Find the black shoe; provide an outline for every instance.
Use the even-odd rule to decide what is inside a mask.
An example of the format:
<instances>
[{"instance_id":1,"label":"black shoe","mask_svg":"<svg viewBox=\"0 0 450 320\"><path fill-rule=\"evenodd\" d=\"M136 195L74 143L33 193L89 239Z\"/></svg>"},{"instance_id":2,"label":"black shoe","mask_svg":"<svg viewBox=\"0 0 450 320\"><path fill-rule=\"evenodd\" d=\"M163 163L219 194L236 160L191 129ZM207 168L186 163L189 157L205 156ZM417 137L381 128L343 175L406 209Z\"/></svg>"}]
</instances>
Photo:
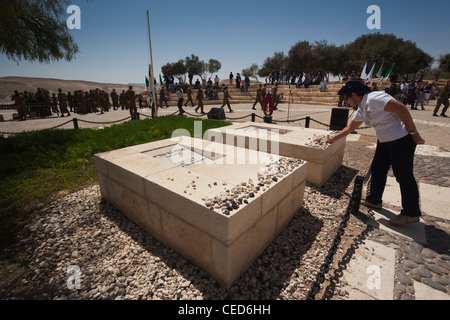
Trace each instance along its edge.
<instances>
[{"instance_id":1,"label":"black shoe","mask_svg":"<svg viewBox=\"0 0 450 320\"><path fill-rule=\"evenodd\" d=\"M439 116L435 113L433 113L433 116L437 117Z\"/></svg>"},{"instance_id":2,"label":"black shoe","mask_svg":"<svg viewBox=\"0 0 450 320\"><path fill-rule=\"evenodd\" d=\"M254 107L252 107L252 110L256 110L256 108Z\"/></svg>"},{"instance_id":3,"label":"black shoe","mask_svg":"<svg viewBox=\"0 0 450 320\"><path fill-rule=\"evenodd\" d=\"M233 113L235 111L233 110L229 110L229 113Z\"/></svg>"},{"instance_id":4,"label":"black shoe","mask_svg":"<svg viewBox=\"0 0 450 320\"><path fill-rule=\"evenodd\" d=\"M443 113L439 116L444 117L448 118L447 117L444 113Z\"/></svg>"}]
</instances>

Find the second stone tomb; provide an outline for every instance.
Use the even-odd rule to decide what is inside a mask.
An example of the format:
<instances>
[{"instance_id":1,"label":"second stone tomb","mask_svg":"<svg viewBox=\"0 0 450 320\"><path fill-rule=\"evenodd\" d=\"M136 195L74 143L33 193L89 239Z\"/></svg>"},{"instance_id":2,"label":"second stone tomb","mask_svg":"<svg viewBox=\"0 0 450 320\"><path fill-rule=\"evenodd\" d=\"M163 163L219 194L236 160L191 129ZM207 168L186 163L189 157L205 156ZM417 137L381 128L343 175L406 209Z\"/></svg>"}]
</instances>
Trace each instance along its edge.
<instances>
[{"instance_id":1,"label":"second stone tomb","mask_svg":"<svg viewBox=\"0 0 450 320\"><path fill-rule=\"evenodd\" d=\"M208 130L206 134L208 140L249 149L300 159L307 161L307 181L319 187L323 185L339 168L342 164L345 148L346 139L341 139L330 145L326 144L325 140L332 134L331 131L263 123L258 123L247 122L220 128Z\"/></svg>"}]
</instances>

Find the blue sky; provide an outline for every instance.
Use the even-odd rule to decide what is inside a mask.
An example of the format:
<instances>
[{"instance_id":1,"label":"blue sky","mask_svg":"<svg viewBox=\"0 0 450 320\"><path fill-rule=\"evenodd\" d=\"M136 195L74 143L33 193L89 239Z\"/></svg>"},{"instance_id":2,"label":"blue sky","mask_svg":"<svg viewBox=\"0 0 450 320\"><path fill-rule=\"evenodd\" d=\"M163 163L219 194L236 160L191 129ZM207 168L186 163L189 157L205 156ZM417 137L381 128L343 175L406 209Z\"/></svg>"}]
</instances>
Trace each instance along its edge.
<instances>
[{"instance_id":1,"label":"blue sky","mask_svg":"<svg viewBox=\"0 0 450 320\"><path fill-rule=\"evenodd\" d=\"M146 12L149 10L155 76L161 74L161 66L169 62L175 62L193 54L206 61L213 57L222 63L222 69L217 73L221 79L227 78L231 70L235 74L253 63L262 64L266 58L281 50L287 55L289 50L295 43L305 40L311 42L323 40L336 45L348 44L363 34L378 32L385 34L393 34L400 38L413 41L420 48L437 59L441 54L450 53L449 24L450 0L389 0L325 0L319 1L279 0L275 1L253 0L202 1L198 0L183 1L175 0L168 1L138 0L121 1L115 0L74 0L70 3L81 8L81 29L71 31L80 51L73 62L61 61L48 64L22 61L18 64L7 59L5 55L0 55L0 76L24 76L120 83L144 83L150 57ZM365 13L370 5L378 5L381 11L381 30L368 30L366 23L371 14Z\"/></svg>"}]
</instances>

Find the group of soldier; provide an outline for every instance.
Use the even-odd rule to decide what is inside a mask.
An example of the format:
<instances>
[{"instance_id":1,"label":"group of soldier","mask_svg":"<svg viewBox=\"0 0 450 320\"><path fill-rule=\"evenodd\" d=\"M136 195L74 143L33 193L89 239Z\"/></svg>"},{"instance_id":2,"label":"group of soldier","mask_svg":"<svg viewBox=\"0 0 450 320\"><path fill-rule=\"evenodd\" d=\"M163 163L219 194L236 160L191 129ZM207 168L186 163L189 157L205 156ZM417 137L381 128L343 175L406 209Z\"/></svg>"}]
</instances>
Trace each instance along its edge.
<instances>
[{"instance_id":1,"label":"group of soldier","mask_svg":"<svg viewBox=\"0 0 450 320\"><path fill-rule=\"evenodd\" d=\"M55 113L63 118L66 113L69 117L71 112L83 114L99 112L102 114L109 111L112 107L114 111L120 108L129 110L131 115L135 116L137 112L136 103L136 95L131 85L127 91L123 90L119 95L114 88L111 93L105 91L98 88L87 91L77 90L73 92L64 93L62 89L58 89L58 94L52 93L51 95L48 90L38 87L36 93L24 91L23 93L16 90L10 99L15 102L15 107L17 111L19 120L26 120L28 116L32 116L31 113L35 111L35 116L40 117L50 116Z\"/></svg>"},{"instance_id":2,"label":"group of soldier","mask_svg":"<svg viewBox=\"0 0 450 320\"><path fill-rule=\"evenodd\" d=\"M259 88L257 90L257 95L254 103L252 109L256 110L255 106L259 103L262 110L264 107L264 102L266 98L267 94L267 85L265 84L260 84ZM269 90L274 108L274 110L277 110L277 107L280 101L280 98L278 94L278 88L277 84L273 85Z\"/></svg>"}]
</instances>

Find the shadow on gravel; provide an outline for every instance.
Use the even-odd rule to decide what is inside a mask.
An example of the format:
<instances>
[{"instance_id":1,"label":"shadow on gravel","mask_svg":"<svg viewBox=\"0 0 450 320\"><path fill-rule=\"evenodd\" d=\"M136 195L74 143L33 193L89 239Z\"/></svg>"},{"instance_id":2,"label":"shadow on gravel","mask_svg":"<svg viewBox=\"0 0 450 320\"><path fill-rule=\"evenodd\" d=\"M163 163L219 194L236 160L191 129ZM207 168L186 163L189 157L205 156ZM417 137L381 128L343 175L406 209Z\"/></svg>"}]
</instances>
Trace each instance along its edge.
<instances>
[{"instance_id":1,"label":"shadow on gravel","mask_svg":"<svg viewBox=\"0 0 450 320\"><path fill-rule=\"evenodd\" d=\"M355 169L342 165L320 188L312 186L318 190L322 194L336 199L340 199L344 195L348 189L352 184L359 171Z\"/></svg>"}]
</instances>

